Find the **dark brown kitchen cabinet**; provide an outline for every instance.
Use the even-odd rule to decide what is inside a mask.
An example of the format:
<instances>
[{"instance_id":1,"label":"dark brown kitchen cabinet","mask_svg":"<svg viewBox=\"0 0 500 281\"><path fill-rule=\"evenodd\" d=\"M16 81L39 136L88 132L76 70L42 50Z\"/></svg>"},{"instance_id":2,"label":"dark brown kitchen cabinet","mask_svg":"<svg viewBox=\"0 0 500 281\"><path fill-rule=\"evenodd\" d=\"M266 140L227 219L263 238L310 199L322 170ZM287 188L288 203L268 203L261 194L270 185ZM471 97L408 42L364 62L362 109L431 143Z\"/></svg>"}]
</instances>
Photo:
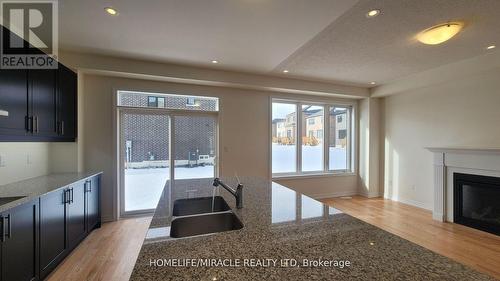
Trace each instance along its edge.
<instances>
[{"instance_id":1,"label":"dark brown kitchen cabinet","mask_svg":"<svg viewBox=\"0 0 500 281\"><path fill-rule=\"evenodd\" d=\"M34 137L56 137L56 71L51 69L44 69L42 70L28 70L28 89L30 101L29 106L29 113L31 132Z\"/></svg>"},{"instance_id":2,"label":"dark brown kitchen cabinet","mask_svg":"<svg viewBox=\"0 0 500 281\"><path fill-rule=\"evenodd\" d=\"M13 208L0 214L0 221L1 225L0 234L1 248L0 246L1 256L1 281L20 281L39 280L38 275L38 233L39 222L38 218L39 206L38 199Z\"/></svg>"},{"instance_id":3,"label":"dark brown kitchen cabinet","mask_svg":"<svg viewBox=\"0 0 500 281\"><path fill-rule=\"evenodd\" d=\"M59 263L64 258L67 249L66 228L66 210L67 192L65 188L64 190L58 190L40 197L40 275L41 279L48 275Z\"/></svg>"},{"instance_id":4,"label":"dark brown kitchen cabinet","mask_svg":"<svg viewBox=\"0 0 500 281\"><path fill-rule=\"evenodd\" d=\"M95 228L100 227L99 190L100 180L100 176L98 175L72 184L67 186L63 189L44 195L40 197L40 278L43 279Z\"/></svg>"},{"instance_id":5,"label":"dark brown kitchen cabinet","mask_svg":"<svg viewBox=\"0 0 500 281\"><path fill-rule=\"evenodd\" d=\"M57 135L63 138L70 140L75 139L77 135L77 94L77 74L60 63L57 72L57 88L56 95L57 117L56 127Z\"/></svg>"},{"instance_id":6,"label":"dark brown kitchen cabinet","mask_svg":"<svg viewBox=\"0 0 500 281\"><path fill-rule=\"evenodd\" d=\"M0 69L0 141L21 141L25 142L48 141L59 141L70 142L75 141L77 130L77 74L59 62L57 69ZM4 35L10 32L4 26ZM14 33L9 35L16 36Z\"/></svg>"},{"instance_id":7,"label":"dark brown kitchen cabinet","mask_svg":"<svg viewBox=\"0 0 500 281\"><path fill-rule=\"evenodd\" d=\"M75 140L77 131L77 76L72 70L60 64L58 69L24 70L0 70L0 141L63 141L70 142Z\"/></svg>"},{"instance_id":8,"label":"dark brown kitchen cabinet","mask_svg":"<svg viewBox=\"0 0 500 281\"><path fill-rule=\"evenodd\" d=\"M95 176L88 180L85 185L86 199L86 208L87 216L86 214L87 222L87 230L90 231L95 228L100 226L100 176Z\"/></svg>"},{"instance_id":9,"label":"dark brown kitchen cabinet","mask_svg":"<svg viewBox=\"0 0 500 281\"><path fill-rule=\"evenodd\" d=\"M74 248L85 237L86 233L86 221L85 214L86 216L85 199L85 181L81 181L70 186L70 187L67 191L67 198L68 196L67 205L67 236L68 244L69 248Z\"/></svg>"},{"instance_id":10,"label":"dark brown kitchen cabinet","mask_svg":"<svg viewBox=\"0 0 500 281\"><path fill-rule=\"evenodd\" d=\"M25 136L27 133L27 121L28 111L27 70L14 70L0 69L0 140L7 140L15 139L15 136Z\"/></svg>"}]
</instances>

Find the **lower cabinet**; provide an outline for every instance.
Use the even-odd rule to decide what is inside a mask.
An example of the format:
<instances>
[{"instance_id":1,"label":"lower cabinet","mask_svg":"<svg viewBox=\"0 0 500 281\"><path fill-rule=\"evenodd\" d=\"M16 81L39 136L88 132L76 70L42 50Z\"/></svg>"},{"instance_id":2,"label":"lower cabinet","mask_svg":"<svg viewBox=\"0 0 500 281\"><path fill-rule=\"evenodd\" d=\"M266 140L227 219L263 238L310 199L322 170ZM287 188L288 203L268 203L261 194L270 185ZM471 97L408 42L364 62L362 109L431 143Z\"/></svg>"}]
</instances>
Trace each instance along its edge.
<instances>
[{"instance_id":1,"label":"lower cabinet","mask_svg":"<svg viewBox=\"0 0 500 281\"><path fill-rule=\"evenodd\" d=\"M40 276L42 279L52 271L64 257L67 249L66 228L66 199L67 189L66 189L53 192L43 196L40 199Z\"/></svg>"},{"instance_id":2,"label":"lower cabinet","mask_svg":"<svg viewBox=\"0 0 500 281\"><path fill-rule=\"evenodd\" d=\"M85 203L86 199L86 195L85 191L86 181L82 181L74 184L70 186L67 190L68 195L67 208L67 235L68 245L71 250L78 245L81 240L86 237L86 208Z\"/></svg>"},{"instance_id":3,"label":"lower cabinet","mask_svg":"<svg viewBox=\"0 0 500 281\"><path fill-rule=\"evenodd\" d=\"M87 231L90 231L95 228L100 226L100 188L99 190L100 182L100 177L93 177L87 181L85 187L86 197L87 223L86 221L87 227Z\"/></svg>"},{"instance_id":4,"label":"lower cabinet","mask_svg":"<svg viewBox=\"0 0 500 281\"><path fill-rule=\"evenodd\" d=\"M1 256L1 281L7 281L14 280L18 281L31 280L39 280L38 265L38 233L39 222L38 218L39 206L38 199L13 208L0 214L0 221L1 225L0 234L1 248L0 246Z\"/></svg>"},{"instance_id":5,"label":"lower cabinet","mask_svg":"<svg viewBox=\"0 0 500 281\"><path fill-rule=\"evenodd\" d=\"M40 197L40 278L43 279L76 247L93 229L100 226L100 175L98 175L72 184L63 189L57 191Z\"/></svg>"}]
</instances>

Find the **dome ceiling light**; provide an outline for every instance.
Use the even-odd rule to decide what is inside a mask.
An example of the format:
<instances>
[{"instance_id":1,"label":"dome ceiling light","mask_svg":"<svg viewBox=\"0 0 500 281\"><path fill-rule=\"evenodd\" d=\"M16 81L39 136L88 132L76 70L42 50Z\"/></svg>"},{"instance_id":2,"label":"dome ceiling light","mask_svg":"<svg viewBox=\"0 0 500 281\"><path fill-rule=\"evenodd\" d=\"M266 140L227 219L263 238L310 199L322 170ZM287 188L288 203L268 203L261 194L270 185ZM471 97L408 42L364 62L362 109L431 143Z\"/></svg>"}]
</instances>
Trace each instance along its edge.
<instances>
[{"instance_id":1,"label":"dome ceiling light","mask_svg":"<svg viewBox=\"0 0 500 281\"><path fill-rule=\"evenodd\" d=\"M460 22L451 22L448 23L437 25L427 29L421 32L417 35L417 40L425 44L431 45L435 45L443 43L447 41L453 37L461 31L464 25Z\"/></svg>"}]
</instances>

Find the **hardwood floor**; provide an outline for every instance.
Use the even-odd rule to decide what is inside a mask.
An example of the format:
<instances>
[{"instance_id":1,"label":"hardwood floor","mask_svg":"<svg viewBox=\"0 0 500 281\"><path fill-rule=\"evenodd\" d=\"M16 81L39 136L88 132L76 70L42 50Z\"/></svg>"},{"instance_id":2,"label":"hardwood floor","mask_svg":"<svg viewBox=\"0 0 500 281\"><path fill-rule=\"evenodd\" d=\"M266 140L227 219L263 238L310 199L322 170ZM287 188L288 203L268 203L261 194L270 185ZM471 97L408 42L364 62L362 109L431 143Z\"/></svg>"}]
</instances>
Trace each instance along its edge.
<instances>
[{"instance_id":1,"label":"hardwood floor","mask_svg":"<svg viewBox=\"0 0 500 281\"><path fill-rule=\"evenodd\" d=\"M382 198L367 198L355 195L352 199L335 198L322 200L324 202L348 214L422 246L428 249L494 277L500 280L500 237L498 236L453 223L444 223L433 220L430 211Z\"/></svg>"},{"instance_id":2,"label":"hardwood floor","mask_svg":"<svg viewBox=\"0 0 500 281\"><path fill-rule=\"evenodd\" d=\"M93 231L48 277L46 280L53 281L65 281L72 280L76 281L85 280L100 280L113 281L128 280L132 272L144 238L152 217L126 219L103 224L101 228Z\"/></svg>"}]
</instances>

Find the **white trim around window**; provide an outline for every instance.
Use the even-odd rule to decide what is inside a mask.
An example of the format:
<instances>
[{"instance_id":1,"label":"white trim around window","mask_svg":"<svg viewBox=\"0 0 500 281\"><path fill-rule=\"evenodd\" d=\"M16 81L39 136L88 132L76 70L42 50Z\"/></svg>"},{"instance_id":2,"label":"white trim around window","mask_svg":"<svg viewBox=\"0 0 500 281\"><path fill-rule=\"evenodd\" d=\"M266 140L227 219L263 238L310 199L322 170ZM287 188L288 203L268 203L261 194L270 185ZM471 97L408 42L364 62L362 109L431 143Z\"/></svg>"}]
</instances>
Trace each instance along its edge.
<instances>
[{"instance_id":1,"label":"white trim around window","mask_svg":"<svg viewBox=\"0 0 500 281\"><path fill-rule=\"evenodd\" d=\"M329 102L309 100L297 100L271 97L270 102L270 171L272 178L286 179L299 177L303 178L331 176L351 176L356 174L356 156L355 149L357 146L356 122L357 110L355 101L351 102ZM273 103L290 104L295 105L295 117L296 121L294 134L295 142L295 172L281 172L273 173L273 142L278 135L277 131L273 131L273 114ZM306 121L302 122L303 117L303 105L321 106L323 109L322 145L322 161L323 170L319 169L314 171L303 171L302 165L303 149L303 138L302 134L303 126L307 125ZM347 129L345 146L346 150L346 158L345 169L334 169L330 167L330 140L331 136L330 131L330 109L333 107L347 108L346 114L345 129Z\"/></svg>"}]
</instances>

